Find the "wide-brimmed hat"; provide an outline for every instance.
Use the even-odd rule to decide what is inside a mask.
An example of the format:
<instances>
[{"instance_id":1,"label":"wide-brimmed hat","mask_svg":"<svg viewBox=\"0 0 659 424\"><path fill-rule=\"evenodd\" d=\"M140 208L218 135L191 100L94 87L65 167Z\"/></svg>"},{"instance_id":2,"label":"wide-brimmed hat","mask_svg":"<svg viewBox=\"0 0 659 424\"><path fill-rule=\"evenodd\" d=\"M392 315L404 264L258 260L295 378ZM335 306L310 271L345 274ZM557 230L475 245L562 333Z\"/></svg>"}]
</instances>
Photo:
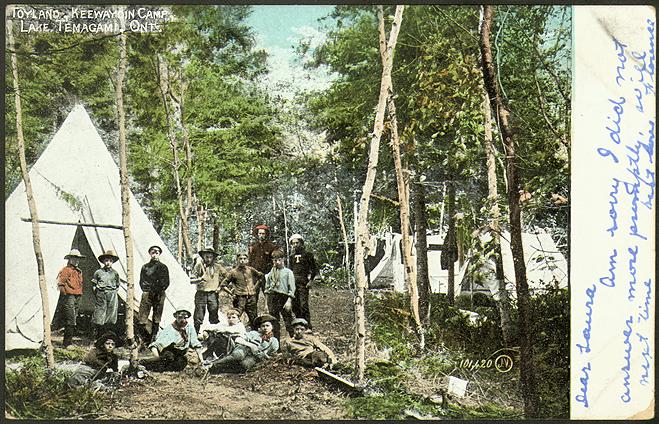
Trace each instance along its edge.
<instances>
[{"instance_id":1,"label":"wide-brimmed hat","mask_svg":"<svg viewBox=\"0 0 659 424\"><path fill-rule=\"evenodd\" d=\"M303 242L304 240L304 238L299 234L293 234L289 239L289 243L292 243L292 241L298 239Z\"/></svg>"},{"instance_id":2,"label":"wide-brimmed hat","mask_svg":"<svg viewBox=\"0 0 659 424\"><path fill-rule=\"evenodd\" d=\"M95 342L95 346L100 349L104 344L106 341L110 339L114 341L116 346L118 339L117 335L113 332L112 331L108 331L97 338Z\"/></svg>"},{"instance_id":3,"label":"wide-brimmed hat","mask_svg":"<svg viewBox=\"0 0 659 424\"><path fill-rule=\"evenodd\" d=\"M296 318L291 322L291 326L302 325L306 328L308 328L308 322L303 318Z\"/></svg>"},{"instance_id":4,"label":"wide-brimmed hat","mask_svg":"<svg viewBox=\"0 0 659 424\"><path fill-rule=\"evenodd\" d=\"M80 253L78 249L72 249L64 258L64 259L75 258L85 258L85 256Z\"/></svg>"},{"instance_id":5,"label":"wide-brimmed hat","mask_svg":"<svg viewBox=\"0 0 659 424\"><path fill-rule=\"evenodd\" d=\"M98 257L99 262L103 263L105 258L109 258L113 259L113 263L119 260L119 258L116 254L114 250L110 249L106 251L101 255L99 256Z\"/></svg>"},{"instance_id":6,"label":"wide-brimmed hat","mask_svg":"<svg viewBox=\"0 0 659 424\"><path fill-rule=\"evenodd\" d=\"M162 248L160 246L154 245L150 247L149 247L147 251L150 254L153 249L157 249L159 252L160 255L162 252Z\"/></svg>"},{"instance_id":7,"label":"wide-brimmed hat","mask_svg":"<svg viewBox=\"0 0 659 424\"><path fill-rule=\"evenodd\" d=\"M177 311L173 313L173 315L175 318L178 317L179 314L185 314L186 316L186 318L190 318L193 315L188 310L182 309L181 310L177 310Z\"/></svg>"},{"instance_id":8,"label":"wide-brimmed hat","mask_svg":"<svg viewBox=\"0 0 659 424\"><path fill-rule=\"evenodd\" d=\"M202 256L206 253L209 253L215 256L215 257L219 256L219 252L218 254L212 247L207 247L204 249L199 251L198 253L201 257Z\"/></svg>"},{"instance_id":9,"label":"wide-brimmed hat","mask_svg":"<svg viewBox=\"0 0 659 424\"><path fill-rule=\"evenodd\" d=\"M273 322L273 323L277 321L277 318L269 314L265 314L258 317L254 320L253 325L254 328L258 328L265 322Z\"/></svg>"}]
</instances>

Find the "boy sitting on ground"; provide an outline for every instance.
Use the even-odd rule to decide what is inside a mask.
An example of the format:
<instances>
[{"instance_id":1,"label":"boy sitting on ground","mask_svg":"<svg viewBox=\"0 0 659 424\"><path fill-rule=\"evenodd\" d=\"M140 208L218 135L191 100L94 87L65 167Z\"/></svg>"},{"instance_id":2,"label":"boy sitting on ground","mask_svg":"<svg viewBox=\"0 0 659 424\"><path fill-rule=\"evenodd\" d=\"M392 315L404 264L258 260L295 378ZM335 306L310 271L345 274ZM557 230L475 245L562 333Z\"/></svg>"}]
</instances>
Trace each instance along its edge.
<instances>
[{"instance_id":1,"label":"boy sitting on ground","mask_svg":"<svg viewBox=\"0 0 659 424\"><path fill-rule=\"evenodd\" d=\"M181 371L186 367L188 362L186 356L189 348L194 349L200 362L203 361L201 349L202 345L198 340L195 328L187 320L191 317L191 313L186 310L179 310L174 313L175 321L157 334L156 340L149 345L151 351L153 356L142 360L142 364L148 370L161 372L166 371Z\"/></svg>"},{"instance_id":2,"label":"boy sitting on ground","mask_svg":"<svg viewBox=\"0 0 659 424\"><path fill-rule=\"evenodd\" d=\"M235 341L235 347L230 354L216 361L210 369L210 373L237 372L245 372L252 368L257 363L268 359L275 355L279 348L279 342L273 334L273 323L277 318L266 314L255 319L254 326L258 327L259 331L250 331L243 337L238 337Z\"/></svg>"},{"instance_id":3,"label":"boy sitting on ground","mask_svg":"<svg viewBox=\"0 0 659 424\"><path fill-rule=\"evenodd\" d=\"M303 318L296 318L291 323L294 331L293 338L287 340L283 345L282 352L292 358L294 363L309 367L323 367L327 365L332 369L337 362L336 356L331 350L314 336L307 333L308 327L308 322Z\"/></svg>"},{"instance_id":4,"label":"boy sitting on ground","mask_svg":"<svg viewBox=\"0 0 659 424\"><path fill-rule=\"evenodd\" d=\"M235 309L230 309L226 311L227 324L210 324L201 330L199 340L204 340L208 339L206 351L203 354L204 359L214 359L223 357L233 350L236 338L240 336L245 336L246 330L244 325L240 320L240 312Z\"/></svg>"}]
</instances>

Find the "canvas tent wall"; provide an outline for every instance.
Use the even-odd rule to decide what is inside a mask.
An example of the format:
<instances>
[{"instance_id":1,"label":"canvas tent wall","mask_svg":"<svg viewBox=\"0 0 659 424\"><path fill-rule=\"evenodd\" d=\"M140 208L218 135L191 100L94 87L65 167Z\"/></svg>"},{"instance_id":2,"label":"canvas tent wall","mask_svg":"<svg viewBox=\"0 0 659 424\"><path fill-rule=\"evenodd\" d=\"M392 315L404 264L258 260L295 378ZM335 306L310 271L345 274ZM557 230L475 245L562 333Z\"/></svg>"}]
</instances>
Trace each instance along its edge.
<instances>
[{"instance_id":1,"label":"canvas tent wall","mask_svg":"<svg viewBox=\"0 0 659 424\"><path fill-rule=\"evenodd\" d=\"M367 262L371 263L369 275L369 288L390 288L400 292L406 291L404 277L405 273L402 256L401 247L402 234L386 232L380 236L370 236L370 251L372 255ZM431 291L435 293L446 293L448 288L448 269L441 269L441 252L436 250L428 250L429 275ZM456 278L456 285L461 281L467 266L456 262L454 266ZM441 236L437 235L427 235L428 246L442 244ZM416 258L416 249L413 249L413 258Z\"/></svg>"},{"instance_id":2,"label":"canvas tent wall","mask_svg":"<svg viewBox=\"0 0 659 424\"><path fill-rule=\"evenodd\" d=\"M530 288L532 293L539 293L549 283L561 288L568 287L567 262L556 246L550 234L539 232L537 234L523 233L524 254ZM369 275L370 288L389 288L401 292L406 291L401 251L401 234L387 232L380 236L371 236L371 251L380 259L371 268ZM461 264L458 260L454 263L455 281L455 295L465 292L483 292L498 299L498 284L494 278L489 278L483 286L472 284L470 278L465 278L468 267L468 260ZM448 269L441 269L441 250L428 250L428 262L431 291L435 293L448 293ZM514 273L509 233L503 232L501 242L506 289L513 297L516 295ZM441 235L427 235L428 246L441 245L444 241ZM486 264L491 268L481 270L492 277L494 264ZM485 243L491 236L487 235L480 236ZM416 263L416 247L412 252Z\"/></svg>"},{"instance_id":3,"label":"canvas tent wall","mask_svg":"<svg viewBox=\"0 0 659 424\"><path fill-rule=\"evenodd\" d=\"M30 171L30 176L40 220L121 225L121 206L118 168L100 137L84 107L76 105ZM6 200L5 211L6 245L5 252L5 349L38 348L42 340L43 327L37 269L32 243L31 223L20 219L29 217L24 185L22 182ZM195 287L189 283L189 278L158 235L132 193L130 193L131 225L133 239L135 295L135 308L139 303L141 292L138 282L141 265L149 261L148 246L155 245L162 247L161 261L169 267L170 276L162 322L167 323L175 310L182 308L191 309L194 304ZM69 250L76 231L76 225L40 224L42 250L47 281L50 312L54 313L59 294L56 283L57 272L66 264L64 256ZM115 250L121 259L114 266L122 281L118 295L126 301L126 257L123 233L120 229L89 227L81 227L95 257L109 249Z\"/></svg>"},{"instance_id":4,"label":"canvas tent wall","mask_svg":"<svg viewBox=\"0 0 659 424\"><path fill-rule=\"evenodd\" d=\"M531 295L540 294L550 286L557 288L568 288L568 266L567 261L558 248L551 235L543 231L539 230L534 233L522 233L522 239L527 278ZM467 278L461 285L460 290L464 292L480 292L488 294L498 300L499 287L495 277L495 264L490 260L482 270L487 277L482 285L475 285ZM506 291L516 298L515 281L515 276L509 232L503 232L500 237ZM491 239L491 234L485 234L480 237L484 243Z\"/></svg>"}]
</instances>

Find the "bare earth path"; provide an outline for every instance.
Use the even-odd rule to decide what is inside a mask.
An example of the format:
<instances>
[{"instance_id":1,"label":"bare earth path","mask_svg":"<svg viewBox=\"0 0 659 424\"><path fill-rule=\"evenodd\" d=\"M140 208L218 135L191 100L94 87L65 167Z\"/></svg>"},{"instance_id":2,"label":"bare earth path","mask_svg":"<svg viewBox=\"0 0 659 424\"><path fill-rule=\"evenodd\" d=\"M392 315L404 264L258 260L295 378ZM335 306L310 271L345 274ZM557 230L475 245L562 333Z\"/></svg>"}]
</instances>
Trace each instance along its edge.
<instances>
[{"instance_id":1,"label":"bare earth path","mask_svg":"<svg viewBox=\"0 0 659 424\"><path fill-rule=\"evenodd\" d=\"M204 375L198 367L189 365L182 373L152 373L150 378L134 382L112 393L113 402L103 412L102 419L327 419L348 418L343 406L347 395L317 378L316 371L286 364L279 358L261 365L247 374ZM315 333L337 354L339 361L344 362L350 358L348 351L352 346L353 317L351 292L324 288L313 288L310 303Z\"/></svg>"}]
</instances>

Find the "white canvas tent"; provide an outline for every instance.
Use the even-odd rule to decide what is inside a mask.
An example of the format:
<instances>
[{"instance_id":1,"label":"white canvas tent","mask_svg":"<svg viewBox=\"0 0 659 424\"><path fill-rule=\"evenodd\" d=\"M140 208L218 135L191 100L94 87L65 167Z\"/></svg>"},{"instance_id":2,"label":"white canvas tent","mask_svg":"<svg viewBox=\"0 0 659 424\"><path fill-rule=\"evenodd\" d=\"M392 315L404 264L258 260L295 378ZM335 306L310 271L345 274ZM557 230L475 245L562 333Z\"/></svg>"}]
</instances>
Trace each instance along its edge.
<instances>
[{"instance_id":1,"label":"white canvas tent","mask_svg":"<svg viewBox=\"0 0 659 424\"><path fill-rule=\"evenodd\" d=\"M40 220L121 225L121 198L118 168L100 137L84 107L77 104L70 113L29 173ZM23 183L21 183L6 201L5 212L6 245L5 252L5 350L38 348L43 338L42 310L36 262L33 249L31 223L20 219L30 217ZM121 259L114 265L122 281L119 293L122 300L126 300L126 257L123 231L119 229L46 224L40 225L41 244L48 287L50 311L54 314L59 294L56 283L57 272L67 263L64 257L70 249L75 236L82 234L95 259L107 249L113 249ZM135 307L139 305L141 290L138 283L141 265L150 260L147 250L152 244L162 247L161 261L169 267L170 285L167 291L162 322L167 323L175 310L182 308L193 310L195 287L155 230L131 192L130 201L134 259Z\"/></svg>"},{"instance_id":2,"label":"white canvas tent","mask_svg":"<svg viewBox=\"0 0 659 424\"><path fill-rule=\"evenodd\" d=\"M536 293L544 288L545 283L554 283L557 287L564 288L568 285L567 261L559 251L550 234L540 232L536 234L524 233L523 238L524 253L530 289L532 293ZM384 248L384 253L379 261L370 272L371 287L390 288L400 292L405 291L404 272L400 247L401 234L388 232L379 237L373 236L370 241L372 254L376 252L376 248L379 238L380 246ZM432 293L448 293L448 269L441 269L441 250L428 250L429 279ZM460 264L457 260L454 264L455 278L455 295L465 292L483 292L498 299L498 284L494 278L488 279L485 286L471 286L463 283L468 266L467 262ZM503 232L501 239L501 245L503 260L506 289L512 296L516 296L515 289L515 278L509 233ZM427 235L427 245L440 245L444 242L441 235ZM482 236L485 243L491 236L487 234ZM492 272L494 268L493 264L488 264ZM413 249L413 258L417 250Z\"/></svg>"}]
</instances>

